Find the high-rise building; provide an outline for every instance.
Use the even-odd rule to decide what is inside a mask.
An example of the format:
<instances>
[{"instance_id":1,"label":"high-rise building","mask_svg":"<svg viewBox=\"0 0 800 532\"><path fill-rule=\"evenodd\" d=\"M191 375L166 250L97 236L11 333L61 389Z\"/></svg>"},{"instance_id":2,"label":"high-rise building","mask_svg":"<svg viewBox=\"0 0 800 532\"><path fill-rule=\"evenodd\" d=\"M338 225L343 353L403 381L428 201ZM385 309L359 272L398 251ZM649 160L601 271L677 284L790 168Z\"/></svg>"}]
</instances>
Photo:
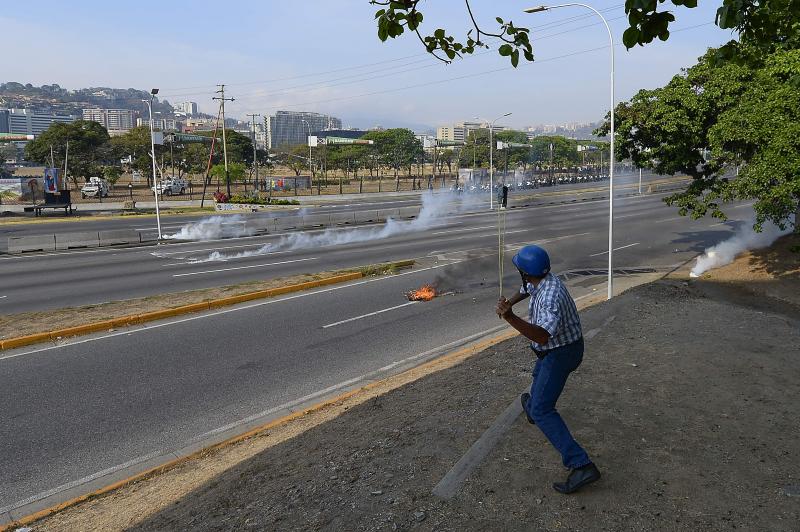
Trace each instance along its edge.
<instances>
[{"instance_id":1,"label":"high-rise building","mask_svg":"<svg viewBox=\"0 0 800 532\"><path fill-rule=\"evenodd\" d=\"M37 113L29 109L0 109L0 133L8 133L24 135L39 135L49 128L53 122L69 123L74 121L76 117L61 115L54 115Z\"/></svg>"},{"instance_id":2,"label":"high-rise building","mask_svg":"<svg viewBox=\"0 0 800 532\"><path fill-rule=\"evenodd\" d=\"M125 133L134 127L135 123L135 111L126 109L83 109L83 120L98 122L108 130L109 135L117 135Z\"/></svg>"},{"instance_id":3,"label":"high-rise building","mask_svg":"<svg viewBox=\"0 0 800 532\"><path fill-rule=\"evenodd\" d=\"M196 102L187 101L177 103L175 107L175 111L186 116L193 116L198 114L198 106Z\"/></svg>"},{"instance_id":4,"label":"high-rise building","mask_svg":"<svg viewBox=\"0 0 800 532\"><path fill-rule=\"evenodd\" d=\"M471 131L482 129L488 129L488 124L476 122L463 122L448 126L442 126L437 128L436 139L457 142L465 142L467 139ZM502 129L502 127L495 125L494 128L495 131Z\"/></svg>"},{"instance_id":5,"label":"high-rise building","mask_svg":"<svg viewBox=\"0 0 800 532\"><path fill-rule=\"evenodd\" d=\"M306 143L309 132L321 131L342 128L342 123L340 119L326 115L312 112L277 111L275 115L266 117L267 143L270 149L274 149L284 146L289 146Z\"/></svg>"},{"instance_id":6,"label":"high-rise building","mask_svg":"<svg viewBox=\"0 0 800 532\"><path fill-rule=\"evenodd\" d=\"M153 118L153 130L170 131L180 131L180 127L181 123L171 118ZM137 127L141 126L145 126L149 127L149 123L148 119L139 117L136 120Z\"/></svg>"}]
</instances>

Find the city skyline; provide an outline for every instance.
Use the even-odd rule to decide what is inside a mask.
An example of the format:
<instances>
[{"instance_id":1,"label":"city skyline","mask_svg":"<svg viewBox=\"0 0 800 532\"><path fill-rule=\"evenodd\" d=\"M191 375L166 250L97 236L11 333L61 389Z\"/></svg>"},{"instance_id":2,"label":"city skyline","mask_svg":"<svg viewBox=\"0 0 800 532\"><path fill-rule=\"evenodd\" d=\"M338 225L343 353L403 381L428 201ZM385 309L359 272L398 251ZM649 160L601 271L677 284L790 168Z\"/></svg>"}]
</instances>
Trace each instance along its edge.
<instances>
[{"instance_id":1,"label":"city skyline","mask_svg":"<svg viewBox=\"0 0 800 532\"><path fill-rule=\"evenodd\" d=\"M608 57L604 27L578 9L524 16L521 11L529 3L515 0L501 6L477 3L478 18L485 22L499 14L531 28L536 62L514 69L492 49L447 66L426 54L417 40L405 37L385 43L378 41L373 18L374 6L355 0L335 4L312 0L303 14L303 32L295 30L297 17L292 5L280 3L264 5L233 1L224 12L208 1L195 2L191 11L178 6L159 5L158 18L175 31L151 30L151 9L88 2L68 7L47 0L34 6L8 6L0 18L12 42L26 43L4 71L8 80L34 84L57 83L69 89L94 86L161 88L160 97L174 103L196 101L201 112L216 114L212 98L216 83L226 83L226 93L237 100L225 107L228 115L242 118L251 112L269 116L279 110L306 111L341 116L345 126L367 128L377 126L435 127L478 117L485 119L514 110L506 125L519 129L535 124L596 122L608 109ZM712 26L716 6L702 5L695 9L680 9L670 40L629 51L617 46L617 102L629 98L639 88L658 86L696 60L707 48L730 40L731 34ZM444 26L458 35L468 28L462 6L455 10L428 3L424 31ZM607 15L618 43L625 25L623 5L606 1L593 4ZM115 16L130 23L112 28L91 23ZM221 37L212 44L203 28L212 20Z\"/></svg>"}]
</instances>

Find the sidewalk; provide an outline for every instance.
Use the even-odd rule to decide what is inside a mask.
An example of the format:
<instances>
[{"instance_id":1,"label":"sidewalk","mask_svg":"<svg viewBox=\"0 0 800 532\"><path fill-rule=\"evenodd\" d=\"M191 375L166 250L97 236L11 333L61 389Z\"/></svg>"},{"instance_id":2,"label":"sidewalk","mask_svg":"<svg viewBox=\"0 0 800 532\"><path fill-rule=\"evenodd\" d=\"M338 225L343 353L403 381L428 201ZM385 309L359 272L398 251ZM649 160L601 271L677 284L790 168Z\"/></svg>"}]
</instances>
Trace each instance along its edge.
<instances>
[{"instance_id":1,"label":"sidewalk","mask_svg":"<svg viewBox=\"0 0 800 532\"><path fill-rule=\"evenodd\" d=\"M519 415L451 500L430 493L439 481L528 386L532 357L524 341L517 337L421 377L422 368L403 374L388 388L377 387L156 476L65 511L33 525L33 530L241 530L730 530L795 530L800 519L800 402L800 276L797 254L756 253L691 283L678 275L635 288L581 313L588 346L583 366L571 377L558 408L605 475L601 481L574 496L561 496L549 484L565 477L559 458L539 432ZM770 298L761 287L781 285L781 299Z\"/></svg>"}]
</instances>

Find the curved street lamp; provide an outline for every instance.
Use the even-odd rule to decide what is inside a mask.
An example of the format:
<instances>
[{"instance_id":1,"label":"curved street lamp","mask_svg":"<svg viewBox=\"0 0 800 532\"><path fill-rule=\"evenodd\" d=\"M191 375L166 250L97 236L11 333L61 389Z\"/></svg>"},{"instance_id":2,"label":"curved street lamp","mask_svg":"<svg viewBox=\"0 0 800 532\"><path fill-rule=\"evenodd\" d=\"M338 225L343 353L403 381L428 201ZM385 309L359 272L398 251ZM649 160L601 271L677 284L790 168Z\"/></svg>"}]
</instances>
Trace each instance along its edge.
<instances>
[{"instance_id":1,"label":"curved street lamp","mask_svg":"<svg viewBox=\"0 0 800 532\"><path fill-rule=\"evenodd\" d=\"M159 205L158 192L158 188L156 169L154 142L153 121L152 103L155 97L158 93L159 89L155 88L151 90L151 96L150 100L143 99L142 101L147 104L149 112L150 138L151 142L151 155L153 179L153 188L154 192L156 213L158 236L158 240L162 241L162 233L161 229Z\"/></svg>"},{"instance_id":2,"label":"curved street lamp","mask_svg":"<svg viewBox=\"0 0 800 532\"><path fill-rule=\"evenodd\" d=\"M614 44L613 35L607 21L599 11L589 5L581 3L568 3L559 5L547 6L543 5L536 7L524 9L524 13L534 13L567 7L582 7L591 11L601 19L606 28L608 34L610 46L610 142L609 173L609 211L608 234L608 268L607 299L613 298L613 206L614 202L613 197L614 146L615 142L615 135L614 131L615 121L615 114L614 106L615 102L614 73Z\"/></svg>"}]
</instances>

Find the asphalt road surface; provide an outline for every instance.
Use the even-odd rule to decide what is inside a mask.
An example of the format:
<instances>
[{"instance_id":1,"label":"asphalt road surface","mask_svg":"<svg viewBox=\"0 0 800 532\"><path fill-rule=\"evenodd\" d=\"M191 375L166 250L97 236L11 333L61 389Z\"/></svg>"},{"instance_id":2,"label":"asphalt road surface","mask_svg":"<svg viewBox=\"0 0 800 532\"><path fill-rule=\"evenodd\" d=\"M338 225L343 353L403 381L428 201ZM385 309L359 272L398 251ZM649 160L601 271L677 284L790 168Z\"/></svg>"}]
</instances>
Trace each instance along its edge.
<instances>
[{"instance_id":1,"label":"asphalt road surface","mask_svg":"<svg viewBox=\"0 0 800 532\"><path fill-rule=\"evenodd\" d=\"M167 248L173 254L155 258L147 248L98 254L83 252L14 260L15 264L46 265L40 272L58 268L68 280L100 261L113 265L96 279L97 290L80 298L102 300L105 287L122 277L131 279L129 294L144 293L154 279L167 280L171 290L195 287L199 281L216 285L248 278L270 276L420 256L421 267L397 276L379 277L113 332L77 338L64 344L31 346L0 353L0 516L23 501L40 500L73 485L81 489L125 471L164 459L176 449L291 409L293 405L316 398L368 373L390 372L432 350L499 326L493 307L498 295L496 213L481 212L440 220L424 232L401 232L385 239L297 250L219 262L190 264L187 259L215 251L226 252L252 248L272 238L203 243ZM662 195L622 198L616 203L615 264L621 267L669 268L731 235L734 222L683 219L661 202ZM527 243L540 242L550 251L554 272L605 267L607 258L607 201L562 205L507 211L505 281L507 295L518 286L518 275L509 261L514 250ZM426 303L408 303L403 292L436 279L457 292ZM570 279L572 295L578 299L605 288L603 276ZM737 205L728 211L734 218L747 216L749 205ZM62 298L60 282L48 288ZM10 299L24 295L12 291Z\"/></svg>"},{"instance_id":2,"label":"asphalt road surface","mask_svg":"<svg viewBox=\"0 0 800 532\"><path fill-rule=\"evenodd\" d=\"M472 239L469 229L494 224L491 213L475 216L433 220L424 236L420 232L401 235L389 245L373 243L363 246L355 252L350 248L322 246L317 241L304 252L286 253L286 239L298 236L267 235L211 241L130 248L105 248L0 256L0 267L7 282L0 290L0 313L25 312L84 305L178 291L212 287L274 277L360 266L367 264L418 257L426 254L432 243L446 251L458 248L465 238ZM535 206L528 215L509 213L509 230L523 230L532 215L537 224L547 224L549 213L537 218ZM334 229L329 233L341 237L381 232L382 225L355 229L347 227ZM454 239L446 232L436 232L435 227L455 225L468 230ZM238 253L255 255L236 259L202 262L215 252L225 256ZM164 224L165 235L177 232L186 223L169 219ZM222 217L222 227L234 230L245 217ZM418 198L411 200L389 200L390 208L420 204ZM308 214L329 212L333 209L354 210L353 205L308 210ZM139 220L134 227L148 229L153 219ZM276 253L253 254L266 245L272 245ZM308 233L319 240L323 230ZM594 205L598 212L603 212L602 202ZM466 196L468 201L477 200L476 196ZM493 233L492 228L481 233ZM189 223L199 221L195 216ZM616 200L624 205L624 198Z\"/></svg>"}]
</instances>

